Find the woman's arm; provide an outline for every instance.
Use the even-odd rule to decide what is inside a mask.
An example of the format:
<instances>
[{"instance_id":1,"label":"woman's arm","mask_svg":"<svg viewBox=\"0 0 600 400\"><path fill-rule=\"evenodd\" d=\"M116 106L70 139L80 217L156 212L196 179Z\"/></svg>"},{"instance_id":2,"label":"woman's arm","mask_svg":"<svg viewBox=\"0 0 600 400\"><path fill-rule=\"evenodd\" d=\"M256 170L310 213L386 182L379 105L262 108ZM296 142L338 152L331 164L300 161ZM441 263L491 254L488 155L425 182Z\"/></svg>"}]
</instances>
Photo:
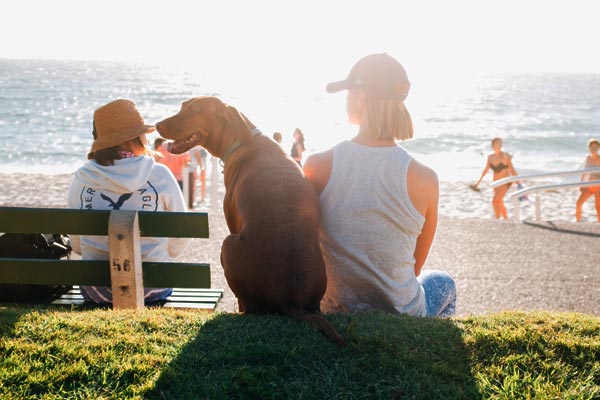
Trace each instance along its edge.
<instances>
[{"instance_id":1,"label":"woman's arm","mask_svg":"<svg viewBox=\"0 0 600 400\"><path fill-rule=\"evenodd\" d=\"M518 174L515 169L512 162L512 157L509 153L506 154L507 164L509 168L509 172L510 176L517 176Z\"/></svg>"},{"instance_id":2,"label":"woman's arm","mask_svg":"<svg viewBox=\"0 0 600 400\"><path fill-rule=\"evenodd\" d=\"M490 168L490 156L488 156L486 164L480 177L476 183L472 185L473 188L477 188L477 187L483 179L488 172Z\"/></svg>"},{"instance_id":3,"label":"woman's arm","mask_svg":"<svg viewBox=\"0 0 600 400\"><path fill-rule=\"evenodd\" d=\"M425 217L425 221L420 234L417 240L414 253L415 263L414 268L416 276L419 276L428 256L437 228L438 213L439 193L439 183L438 178L435 172L429 168L413 160L409 166L407 178L407 184L410 200L419 213Z\"/></svg>"}]
</instances>

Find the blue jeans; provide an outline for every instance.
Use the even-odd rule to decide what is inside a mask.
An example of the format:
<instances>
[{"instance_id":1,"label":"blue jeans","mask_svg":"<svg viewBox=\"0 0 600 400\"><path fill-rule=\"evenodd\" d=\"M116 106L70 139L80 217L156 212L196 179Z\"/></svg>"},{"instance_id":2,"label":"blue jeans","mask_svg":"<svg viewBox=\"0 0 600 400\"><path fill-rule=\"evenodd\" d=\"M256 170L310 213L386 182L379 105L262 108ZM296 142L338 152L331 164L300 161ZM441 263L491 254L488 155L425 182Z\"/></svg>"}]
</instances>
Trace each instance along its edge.
<instances>
[{"instance_id":1,"label":"blue jeans","mask_svg":"<svg viewBox=\"0 0 600 400\"><path fill-rule=\"evenodd\" d=\"M455 283L451 276L445 272L437 270L429 270L423 269L417 279L424 289L426 301L427 317L450 317L455 314L456 302L456 290Z\"/></svg>"}]
</instances>

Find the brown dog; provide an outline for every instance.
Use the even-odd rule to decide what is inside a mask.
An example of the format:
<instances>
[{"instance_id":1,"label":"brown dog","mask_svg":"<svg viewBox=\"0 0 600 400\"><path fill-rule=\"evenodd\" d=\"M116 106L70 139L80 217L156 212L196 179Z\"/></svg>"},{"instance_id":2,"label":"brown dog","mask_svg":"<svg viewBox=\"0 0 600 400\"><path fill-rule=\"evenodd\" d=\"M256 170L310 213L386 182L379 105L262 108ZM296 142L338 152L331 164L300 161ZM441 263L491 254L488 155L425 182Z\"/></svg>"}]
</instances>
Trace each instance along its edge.
<instances>
[{"instance_id":1,"label":"brown dog","mask_svg":"<svg viewBox=\"0 0 600 400\"><path fill-rule=\"evenodd\" d=\"M272 140L260 134L249 120L234 108L213 97L197 97L183 103L180 112L156 124L157 130L163 137L174 140L170 151L178 155L199 144L224 162L224 180L226 191L223 208L226 220L231 234L224 240L221 250L221 261L228 284L238 299L240 311L251 313L278 313L309 322L339 345L345 342L330 323L317 312L326 287L326 273L318 240L319 218L318 196L312 185L306 180L300 167Z\"/></svg>"}]
</instances>

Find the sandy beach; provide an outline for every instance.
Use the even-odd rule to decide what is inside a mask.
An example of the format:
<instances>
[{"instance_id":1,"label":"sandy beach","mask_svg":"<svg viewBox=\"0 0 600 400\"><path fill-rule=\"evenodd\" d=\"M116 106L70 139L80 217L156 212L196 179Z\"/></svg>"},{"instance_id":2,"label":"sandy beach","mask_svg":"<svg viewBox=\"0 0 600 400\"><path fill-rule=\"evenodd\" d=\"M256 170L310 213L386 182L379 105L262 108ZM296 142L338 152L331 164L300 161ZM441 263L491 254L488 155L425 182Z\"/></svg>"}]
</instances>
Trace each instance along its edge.
<instances>
[{"instance_id":1,"label":"sandy beach","mask_svg":"<svg viewBox=\"0 0 600 400\"><path fill-rule=\"evenodd\" d=\"M539 310L572 311L600 315L600 259L598 255L600 240L600 224L593 222L596 218L592 200L588 201L583 210L585 223L573 223L577 190L544 193L541 199L543 220L535 223L533 199L520 203L523 222L493 220L491 204L492 189L483 184L481 192L470 191L468 182L456 183L442 182L440 186L440 216L438 232L425 268L446 270L456 279L458 296L457 315L462 316L483 314L508 310ZM0 173L0 205L26 207L63 207L71 178L70 174L55 175L8 173ZM196 202L194 211L208 211L211 238L207 240L195 239L181 260L211 262L212 287L225 289L225 295L217 310L228 312L236 311L236 301L225 280L219 262L221 242L228 234L221 207L223 188L221 182L214 207L210 197L204 203ZM514 211L506 198L510 218Z\"/></svg>"}]
</instances>

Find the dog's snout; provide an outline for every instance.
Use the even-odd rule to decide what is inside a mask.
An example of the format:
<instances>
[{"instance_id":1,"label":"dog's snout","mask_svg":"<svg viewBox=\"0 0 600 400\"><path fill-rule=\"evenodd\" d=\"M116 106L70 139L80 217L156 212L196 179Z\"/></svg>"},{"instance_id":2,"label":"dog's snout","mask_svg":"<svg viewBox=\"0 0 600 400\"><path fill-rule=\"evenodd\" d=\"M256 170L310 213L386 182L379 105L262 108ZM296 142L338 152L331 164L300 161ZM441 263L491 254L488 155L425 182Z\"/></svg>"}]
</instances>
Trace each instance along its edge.
<instances>
[{"instance_id":1,"label":"dog's snout","mask_svg":"<svg viewBox=\"0 0 600 400\"><path fill-rule=\"evenodd\" d=\"M161 120L159 123L158 121L155 125L156 130L160 133L161 129L163 128L163 124Z\"/></svg>"}]
</instances>

